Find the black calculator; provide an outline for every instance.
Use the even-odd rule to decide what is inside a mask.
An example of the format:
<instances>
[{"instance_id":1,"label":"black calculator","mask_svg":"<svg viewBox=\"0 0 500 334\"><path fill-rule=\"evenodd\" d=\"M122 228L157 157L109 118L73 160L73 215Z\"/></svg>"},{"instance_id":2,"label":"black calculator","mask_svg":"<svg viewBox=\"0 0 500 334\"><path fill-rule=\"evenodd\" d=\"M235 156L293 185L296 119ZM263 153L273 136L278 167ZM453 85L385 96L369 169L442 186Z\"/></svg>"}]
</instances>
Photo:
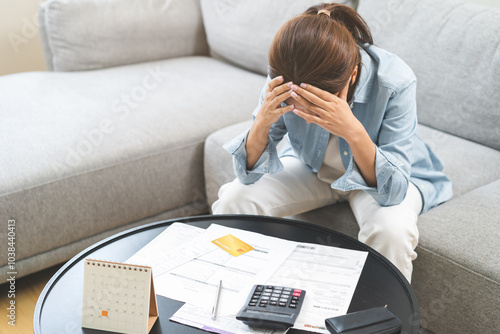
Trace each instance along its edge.
<instances>
[{"instance_id":1,"label":"black calculator","mask_svg":"<svg viewBox=\"0 0 500 334\"><path fill-rule=\"evenodd\" d=\"M293 326L298 315L305 297L306 291L287 287L264 285L254 285L244 305L235 318L250 326L278 329L286 329Z\"/></svg>"}]
</instances>

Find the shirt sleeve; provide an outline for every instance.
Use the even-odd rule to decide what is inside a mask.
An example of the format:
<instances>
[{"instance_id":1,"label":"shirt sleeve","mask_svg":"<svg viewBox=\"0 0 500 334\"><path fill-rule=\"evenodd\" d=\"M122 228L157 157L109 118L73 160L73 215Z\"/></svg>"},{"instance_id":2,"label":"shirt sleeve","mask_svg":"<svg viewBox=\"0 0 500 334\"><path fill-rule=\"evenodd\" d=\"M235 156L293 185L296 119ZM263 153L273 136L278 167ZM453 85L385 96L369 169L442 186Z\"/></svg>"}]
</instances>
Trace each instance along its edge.
<instances>
[{"instance_id":1,"label":"shirt sleeve","mask_svg":"<svg viewBox=\"0 0 500 334\"><path fill-rule=\"evenodd\" d=\"M247 130L224 145L224 149L231 153L233 158L233 166L235 174L241 183L246 184L250 184L255 182L261 178L266 173L274 174L279 172L284 168L279 158L276 145L280 142L287 131L282 117L276 123L272 125L268 138L268 142L264 151L252 169L248 170L246 166L247 157L246 144L249 130ZM268 77L261 93L259 103L252 114L254 120L264 100L270 78Z\"/></svg>"},{"instance_id":2,"label":"shirt sleeve","mask_svg":"<svg viewBox=\"0 0 500 334\"><path fill-rule=\"evenodd\" d=\"M400 92L393 92L388 102L378 137L376 148L376 154L375 169L377 181L377 187L371 187L367 185L352 156L344 175L332 184L333 188L345 191L359 189L367 192L382 206L390 206L399 204L405 199L409 184L412 161L411 153L417 129L416 100L416 80L412 79Z\"/></svg>"}]
</instances>

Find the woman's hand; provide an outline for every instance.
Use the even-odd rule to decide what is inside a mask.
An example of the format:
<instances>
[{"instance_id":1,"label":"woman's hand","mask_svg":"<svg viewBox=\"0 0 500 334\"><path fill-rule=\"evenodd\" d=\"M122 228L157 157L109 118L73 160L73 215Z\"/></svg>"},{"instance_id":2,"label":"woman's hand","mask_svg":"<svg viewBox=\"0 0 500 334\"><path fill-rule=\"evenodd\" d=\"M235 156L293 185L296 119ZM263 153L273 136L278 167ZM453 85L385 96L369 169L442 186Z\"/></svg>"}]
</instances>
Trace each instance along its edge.
<instances>
[{"instance_id":1,"label":"woman's hand","mask_svg":"<svg viewBox=\"0 0 500 334\"><path fill-rule=\"evenodd\" d=\"M294 108L294 113L303 118L308 124L315 123L334 135L341 137L348 141L350 136L354 135L362 129L362 125L353 114L347 102L347 94L349 86L348 83L338 95L338 96L308 84L301 84L300 86L292 85L292 98L303 108Z\"/></svg>"},{"instance_id":2,"label":"woman's hand","mask_svg":"<svg viewBox=\"0 0 500 334\"><path fill-rule=\"evenodd\" d=\"M286 99L290 98L291 88L293 84L292 81L282 85L283 80L283 76L278 76L269 82L267 91L263 102L255 120L259 125L270 128L275 123L279 120L282 115L294 109L295 108L294 104L283 107L280 106Z\"/></svg>"},{"instance_id":3,"label":"woman's hand","mask_svg":"<svg viewBox=\"0 0 500 334\"><path fill-rule=\"evenodd\" d=\"M355 161L367 185L371 187L377 187L377 181L375 168L376 156L376 147L363 126L353 114L347 102L347 95L349 84L347 84L341 92L337 96L308 84L301 84L300 87L293 84L291 88L292 92L291 95L294 100L303 107L302 110L295 108L293 111L307 122L316 124L335 135L344 138L347 142L350 148Z\"/></svg>"},{"instance_id":4,"label":"woman's hand","mask_svg":"<svg viewBox=\"0 0 500 334\"><path fill-rule=\"evenodd\" d=\"M269 133L272 125L278 121L282 115L294 109L296 107L292 104L282 108L280 104L290 97L292 84L291 82L283 84L283 76L278 76L269 82L268 88L263 102L259 111L256 116L251 128L248 134L246 143L247 159L247 169L251 170L264 151L267 145Z\"/></svg>"}]
</instances>

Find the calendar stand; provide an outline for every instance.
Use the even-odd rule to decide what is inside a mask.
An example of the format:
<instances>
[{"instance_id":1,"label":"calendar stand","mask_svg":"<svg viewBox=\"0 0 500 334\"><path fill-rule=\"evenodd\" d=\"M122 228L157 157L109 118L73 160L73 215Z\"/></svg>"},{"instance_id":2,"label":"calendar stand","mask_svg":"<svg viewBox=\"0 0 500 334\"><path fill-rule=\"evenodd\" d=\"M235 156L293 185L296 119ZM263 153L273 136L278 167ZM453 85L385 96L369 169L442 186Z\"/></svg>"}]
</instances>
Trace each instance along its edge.
<instances>
[{"instance_id":1,"label":"calendar stand","mask_svg":"<svg viewBox=\"0 0 500 334\"><path fill-rule=\"evenodd\" d=\"M157 304L156 296L154 288L152 270L151 272L151 285L149 309L148 324L148 333L150 332L152 328L159 316Z\"/></svg>"},{"instance_id":2,"label":"calendar stand","mask_svg":"<svg viewBox=\"0 0 500 334\"><path fill-rule=\"evenodd\" d=\"M158 317L158 311L151 267L112 262L87 259L84 262L84 285L83 294L82 327L119 333L132 334L148 334Z\"/></svg>"}]
</instances>

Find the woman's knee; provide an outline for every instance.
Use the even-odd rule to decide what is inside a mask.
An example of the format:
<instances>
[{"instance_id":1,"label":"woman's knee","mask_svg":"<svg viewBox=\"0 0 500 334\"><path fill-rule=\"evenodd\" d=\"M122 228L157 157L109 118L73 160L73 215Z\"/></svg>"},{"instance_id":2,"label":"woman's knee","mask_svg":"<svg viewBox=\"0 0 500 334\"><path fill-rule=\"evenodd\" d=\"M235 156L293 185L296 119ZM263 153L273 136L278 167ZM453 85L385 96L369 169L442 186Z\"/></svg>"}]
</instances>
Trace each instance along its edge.
<instances>
[{"instance_id":1,"label":"woman's knee","mask_svg":"<svg viewBox=\"0 0 500 334\"><path fill-rule=\"evenodd\" d=\"M414 212L405 208L392 208L389 210L382 209L364 219L366 220L359 225L361 225L359 239L368 239L379 238L395 244L402 243L407 243L409 239L415 247L418 240L418 230L417 225L418 215Z\"/></svg>"},{"instance_id":2,"label":"woman's knee","mask_svg":"<svg viewBox=\"0 0 500 334\"><path fill-rule=\"evenodd\" d=\"M255 214L264 215L263 210L256 202L258 197L252 194L253 187L241 183L237 180L235 180L222 186L219 190L218 199L212 206L212 210L213 214Z\"/></svg>"}]
</instances>

